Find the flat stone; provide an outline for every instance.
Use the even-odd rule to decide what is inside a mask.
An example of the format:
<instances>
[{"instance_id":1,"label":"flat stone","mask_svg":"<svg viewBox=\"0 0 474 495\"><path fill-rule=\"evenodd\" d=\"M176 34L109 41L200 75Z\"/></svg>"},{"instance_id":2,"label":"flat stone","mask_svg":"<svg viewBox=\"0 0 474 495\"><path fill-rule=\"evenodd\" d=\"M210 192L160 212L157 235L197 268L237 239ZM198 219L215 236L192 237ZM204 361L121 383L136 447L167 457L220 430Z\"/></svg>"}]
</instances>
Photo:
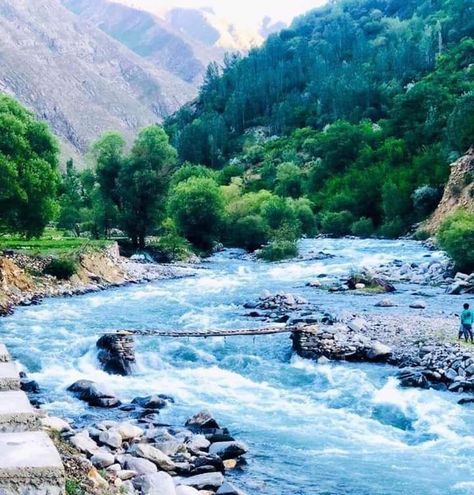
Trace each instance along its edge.
<instances>
[{"instance_id":1,"label":"flat stone","mask_svg":"<svg viewBox=\"0 0 474 495\"><path fill-rule=\"evenodd\" d=\"M115 460L115 459L114 455L106 451L98 451L91 457L91 461L94 466L99 469L104 468L106 468L114 464Z\"/></svg>"},{"instance_id":2,"label":"flat stone","mask_svg":"<svg viewBox=\"0 0 474 495\"><path fill-rule=\"evenodd\" d=\"M209 488L216 489L220 488L224 482L224 476L219 472L212 472L198 475L187 478L175 478L175 482L177 486L181 485L185 486L189 486L193 487L197 489L205 489Z\"/></svg>"},{"instance_id":3,"label":"flat stone","mask_svg":"<svg viewBox=\"0 0 474 495\"><path fill-rule=\"evenodd\" d=\"M64 469L58 451L46 433L42 432L24 432L20 433L0 433L0 493L12 494L21 493L29 493L55 495L62 495L64 490L65 476ZM34 492L31 487L35 487Z\"/></svg>"},{"instance_id":4,"label":"flat stone","mask_svg":"<svg viewBox=\"0 0 474 495\"><path fill-rule=\"evenodd\" d=\"M150 461L157 465L161 469L167 471L173 471L176 467L175 463L168 456L158 449L149 444L135 444L131 450L133 453L142 458Z\"/></svg>"},{"instance_id":5,"label":"flat stone","mask_svg":"<svg viewBox=\"0 0 474 495\"><path fill-rule=\"evenodd\" d=\"M8 433L38 430L40 425L38 418L25 393L21 391L7 391L5 392L0 392L0 433Z\"/></svg>"},{"instance_id":6,"label":"flat stone","mask_svg":"<svg viewBox=\"0 0 474 495\"><path fill-rule=\"evenodd\" d=\"M210 454L219 456L222 460L233 459L243 455L248 452L248 447L244 443L237 441L231 441L227 442L217 442L212 444L209 449Z\"/></svg>"},{"instance_id":7,"label":"flat stone","mask_svg":"<svg viewBox=\"0 0 474 495\"><path fill-rule=\"evenodd\" d=\"M0 362L9 362L11 359L10 355L5 345L0 343Z\"/></svg>"},{"instance_id":8,"label":"flat stone","mask_svg":"<svg viewBox=\"0 0 474 495\"><path fill-rule=\"evenodd\" d=\"M68 422L62 419L57 417L48 416L41 419L42 426L52 431L63 433L61 432L71 431L71 427Z\"/></svg>"},{"instance_id":9,"label":"flat stone","mask_svg":"<svg viewBox=\"0 0 474 495\"><path fill-rule=\"evenodd\" d=\"M244 495L244 493L228 482L225 482L219 489L216 493L216 495Z\"/></svg>"},{"instance_id":10,"label":"flat stone","mask_svg":"<svg viewBox=\"0 0 474 495\"><path fill-rule=\"evenodd\" d=\"M113 448L117 449L121 447L122 445L122 439L121 435L117 432L110 430L109 431L105 431L100 434L99 438L99 442L100 442Z\"/></svg>"},{"instance_id":11,"label":"flat stone","mask_svg":"<svg viewBox=\"0 0 474 495\"><path fill-rule=\"evenodd\" d=\"M127 440L131 440L138 437L142 436L144 434L144 430L139 427L129 423L122 423L115 429L120 435L124 441Z\"/></svg>"},{"instance_id":12,"label":"flat stone","mask_svg":"<svg viewBox=\"0 0 474 495\"><path fill-rule=\"evenodd\" d=\"M192 487L180 485L181 486L176 487L176 495L200 495L201 492L200 492L196 489Z\"/></svg>"},{"instance_id":13,"label":"flat stone","mask_svg":"<svg viewBox=\"0 0 474 495\"><path fill-rule=\"evenodd\" d=\"M15 363L11 362L0 362L0 391L5 391L20 390L20 381L19 372Z\"/></svg>"},{"instance_id":14,"label":"flat stone","mask_svg":"<svg viewBox=\"0 0 474 495\"><path fill-rule=\"evenodd\" d=\"M158 473L149 474L137 477L133 481L134 487L139 489L142 495L176 495L176 489L172 477L166 473L162 472L156 472Z\"/></svg>"}]
</instances>

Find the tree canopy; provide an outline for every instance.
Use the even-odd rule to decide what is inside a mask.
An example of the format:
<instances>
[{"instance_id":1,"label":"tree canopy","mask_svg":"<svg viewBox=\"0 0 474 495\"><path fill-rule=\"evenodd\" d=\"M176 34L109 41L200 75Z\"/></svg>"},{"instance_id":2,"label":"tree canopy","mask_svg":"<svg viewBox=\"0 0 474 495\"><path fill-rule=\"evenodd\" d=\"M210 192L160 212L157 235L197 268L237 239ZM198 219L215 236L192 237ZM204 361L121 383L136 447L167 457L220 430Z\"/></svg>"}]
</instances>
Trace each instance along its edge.
<instances>
[{"instance_id":1,"label":"tree canopy","mask_svg":"<svg viewBox=\"0 0 474 495\"><path fill-rule=\"evenodd\" d=\"M6 231L18 233L30 237L40 235L49 221L53 219L57 205L56 200L57 188L59 183L58 164L58 145L45 124L40 122L28 111L13 99L5 95L0 95L0 231Z\"/></svg>"}]
</instances>

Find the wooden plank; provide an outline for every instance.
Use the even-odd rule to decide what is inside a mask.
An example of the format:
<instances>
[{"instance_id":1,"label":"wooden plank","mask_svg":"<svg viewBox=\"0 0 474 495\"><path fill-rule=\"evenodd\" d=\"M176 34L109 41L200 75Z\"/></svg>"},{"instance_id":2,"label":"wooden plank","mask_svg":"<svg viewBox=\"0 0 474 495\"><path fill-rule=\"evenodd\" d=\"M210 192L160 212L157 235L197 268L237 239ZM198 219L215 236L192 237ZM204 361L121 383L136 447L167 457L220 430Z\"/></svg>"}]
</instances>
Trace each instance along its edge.
<instances>
[{"instance_id":1,"label":"wooden plank","mask_svg":"<svg viewBox=\"0 0 474 495\"><path fill-rule=\"evenodd\" d=\"M265 327L267 328L226 330L211 330L201 331L197 330L193 331L167 330L121 330L117 333L126 333L143 336L151 336L175 338L206 338L219 337L242 336L250 336L269 335L291 333L296 330L296 327Z\"/></svg>"}]
</instances>

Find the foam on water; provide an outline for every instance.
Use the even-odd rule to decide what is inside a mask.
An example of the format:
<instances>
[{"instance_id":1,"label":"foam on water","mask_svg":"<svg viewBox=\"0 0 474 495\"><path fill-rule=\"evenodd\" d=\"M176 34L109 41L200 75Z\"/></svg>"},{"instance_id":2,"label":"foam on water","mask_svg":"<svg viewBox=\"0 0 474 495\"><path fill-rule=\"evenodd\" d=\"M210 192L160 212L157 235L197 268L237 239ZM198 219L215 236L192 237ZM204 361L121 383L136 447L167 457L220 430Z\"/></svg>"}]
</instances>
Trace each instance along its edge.
<instances>
[{"instance_id":1,"label":"foam on water","mask_svg":"<svg viewBox=\"0 0 474 495\"><path fill-rule=\"evenodd\" d=\"M471 409L458 406L454 394L400 388L391 367L368 365L322 364L291 356L289 338L284 335L178 340L141 337L137 339L137 372L131 377L109 376L98 368L95 342L102 333L119 328L154 329L192 329L241 328L260 324L246 318L242 303L256 299L265 291L295 293L318 304L322 310L336 313L361 311L374 304L376 296L360 297L344 294L330 294L305 287L305 283L324 272L328 277L348 273L353 267L372 266L398 259L413 262L423 262L428 253L417 243L406 241L327 240L301 241L303 259L277 264L257 263L237 249L219 253L193 278L161 281L147 285L127 287L70 299L52 299L37 307L20 308L14 316L0 322L2 336L14 354L45 391L49 411L80 421L85 413L89 418L112 417L126 413L88 409L64 390L76 379L87 378L106 386L124 401L152 393L171 394L177 403L162 412L163 421L178 424L202 408L210 408L222 424L228 426L237 437L250 444L249 464L244 472L231 475L236 483L252 495L407 495L461 495L474 493L474 416ZM440 291L433 289L429 307L442 310L447 301ZM399 305L407 307L412 288L399 286L400 292L394 296ZM335 258L311 261L303 257L321 251L334 254ZM443 255L431 252L433 259Z\"/></svg>"}]
</instances>

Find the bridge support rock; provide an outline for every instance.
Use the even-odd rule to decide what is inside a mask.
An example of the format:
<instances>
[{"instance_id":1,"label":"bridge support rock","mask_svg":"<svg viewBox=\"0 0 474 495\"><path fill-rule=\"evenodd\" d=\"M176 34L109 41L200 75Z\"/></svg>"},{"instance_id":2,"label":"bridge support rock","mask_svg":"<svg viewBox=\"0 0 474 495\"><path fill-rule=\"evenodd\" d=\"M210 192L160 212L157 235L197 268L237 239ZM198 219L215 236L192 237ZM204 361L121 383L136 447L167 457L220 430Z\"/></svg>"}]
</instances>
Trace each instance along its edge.
<instances>
[{"instance_id":1,"label":"bridge support rock","mask_svg":"<svg viewBox=\"0 0 474 495\"><path fill-rule=\"evenodd\" d=\"M101 337L97 342L98 354L98 358L103 368L107 373L125 376L132 374L134 366L136 362L135 354L134 339L133 334L126 332L120 332L112 334L107 334Z\"/></svg>"}]
</instances>

